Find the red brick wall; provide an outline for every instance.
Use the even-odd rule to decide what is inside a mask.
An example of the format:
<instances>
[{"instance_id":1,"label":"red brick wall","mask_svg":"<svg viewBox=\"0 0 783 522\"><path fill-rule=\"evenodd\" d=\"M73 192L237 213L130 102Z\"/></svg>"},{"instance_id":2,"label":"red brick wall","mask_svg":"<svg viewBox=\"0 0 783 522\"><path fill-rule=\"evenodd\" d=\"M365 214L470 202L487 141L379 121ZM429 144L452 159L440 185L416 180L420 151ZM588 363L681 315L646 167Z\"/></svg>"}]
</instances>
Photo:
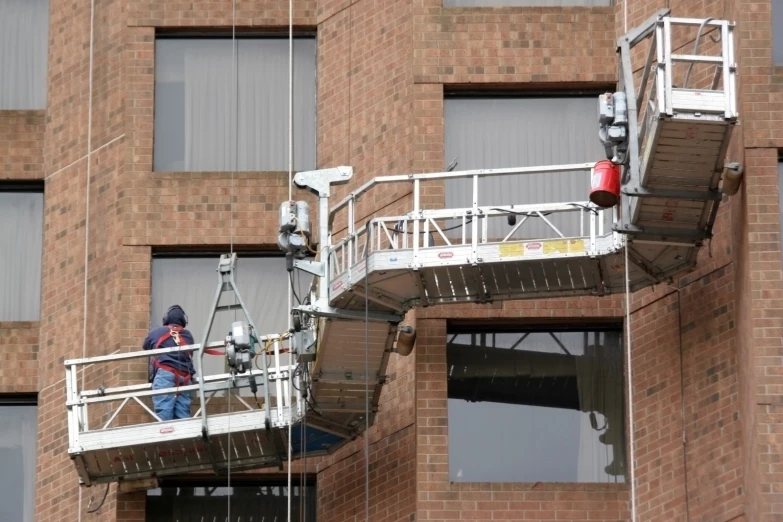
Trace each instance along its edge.
<instances>
[{"instance_id":1,"label":"red brick wall","mask_svg":"<svg viewBox=\"0 0 783 522\"><path fill-rule=\"evenodd\" d=\"M96 0L94 18L89 225L86 205L89 96L89 4L51 0L48 112L0 112L0 179L47 179L41 325L0 324L0 341L7 364L0 378L0 392L40 392L37 522L77 520L81 504L82 520L143 521L144 495L110 496L99 517L82 511L98 488L80 493L66 443L62 358L136 349L149 324L149 257L153 246L226 245L232 182L228 173L152 173L154 57L154 28L230 26L232 1L186 1ZM746 181L741 194L722 209L711 251L703 249L697 272L670 286L637 293L632 304L640 520L715 520L775 520L780 517L777 457L783 413L780 391L782 285L776 149L782 147L781 71L771 68L770 1L668 1L677 16L738 17L743 120L729 160L746 160ZM553 86L612 83L616 77L613 34L621 34L626 12L621 0L612 8L442 9L440 0L296 0L295 25L318 28L318 167L354 166L354 188L374 175L443 169L443 84ZM407 360L393 355L376 425L370 432L370 508L373 520L496 518L611 520L627 518L628 487L572 485L449 485L445 401L445 323L448 318L620 318L624 313L622 297L507 302L500 305L440 307L420 311L419 346ZM318 469L319 519L360 520L364 512L364 438L359 439L327 458L310 460L311 469ZM277 205L288 193L286 173L244 173L233 176L236 191L235 243L274 249ZM237 2L237 22L242 27L285 27L288 21L287 1ZM410 190L405 187L367 196L356 214L362 219L378 208L400 211ZM628 28L636 26L666 1L628 0ZM107 378L137 382L144 374L136 364L114 368ZM430 183L423 193L430 209L443 201L442 185ZM88 277L87 343L83 336L84 272ZM119 335L104 340L105 325L118 323ZM85 268L85 233L89 232L89 265Z\"/></svg>"},{"instance_id":2,"label":"red brick wall","mask_svg":"<svg viewBox=\"0 0 783 522\"><path fill-rule=\"evenodd\" d=\"M43 136L45 125L45 116L43 111L0 111L0 180L5 179L20 180L43 179Z\"/></svg>"},{"instance_id":3,"label":"red brick wall","mask_svg":"<svg viewBox=\"0 0 783 522\"><path fill-rule=\"evenodd\" d=\"M39 344L38 334L39 326L38 322L0 322L0 352L2 359L2 365L0 365L0 393L33 393L38 390L37 379Z\"/></svg>"}]
</instances>

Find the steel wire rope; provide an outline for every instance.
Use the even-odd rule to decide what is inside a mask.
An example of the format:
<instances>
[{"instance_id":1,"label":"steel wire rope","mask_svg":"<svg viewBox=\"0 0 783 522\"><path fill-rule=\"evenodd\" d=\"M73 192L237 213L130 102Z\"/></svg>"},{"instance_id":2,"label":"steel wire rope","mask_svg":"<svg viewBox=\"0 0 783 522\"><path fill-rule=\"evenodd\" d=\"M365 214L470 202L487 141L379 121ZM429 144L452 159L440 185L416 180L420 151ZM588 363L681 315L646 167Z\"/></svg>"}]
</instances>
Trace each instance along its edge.
<instances>
[{"instance_id":1,"label":"steel wire rope","mask_svg":"<svg viewBox=\"0 0 783 522\"><path fill-rule=\"evenodd\" d=\"M234 113L234 137L232 141L233 149L233 164L230 168L229 212L230 216L230 253L233 258L234 250L234 211L235 189L234 174L238 167L239 107L238 88L238 54L236 34L236 0L232 0L232 76L233 86L231 97ZM231 481L232 441L231 422L232 412L231 408L233 391L229 386L227 396L227 410L228 414L227 427L227 522L231 522L231 506L232 490ZM234 287L234 321L236 321L237 313L236 307L237 301L237 289ZM206 415L206 404L202 406ZM229 138L232 132L229 128ZM247 311L243 310L247 316Z\"/></svg>"},{"instance_id":2,"label":"steel wire rope","mask_svg":"<svg viewBox=\"0 0 783 522\"><path fill-rule=\"evenodd\" d=\"M289 46L288 94L288 200L291 201L293 197L293 95L293 0L289 0L288 48ZM291 350L293 342L289 340L289 346L288 385L287 389L288 399L288 424L287 501L287 521L291 522L292 516L292 506L291 502L292 486L292 435L293 413L293 396L292 389L294 377L291 369L293 360ZM292 317L290 312L293 307L293 279L291 278L291 287L287 293L288 315L288 324L289 332L292 327ZM302 449L300 439L300 454Z\"/></svg>"},{"instance_id":3,"label":"steel wire rope","mask_svg":"<svg viewBox=\"0 0 783 522\"><path fill-rule=\"evenodd\" d=\"M630 291L629 258L628 250L630 245L626 235L624 252L625 256L625 281L626 287L625 291L626 319L625 324L627 341L625 353L626 363L628 403L629 435L629 464L628 468L629 472L631 500L631 522L637 522L636 487L634 453L635 449L634 438L634 416L633 393L633 374L631 354L632 341L631 324Z\"/></svg>"}]
</instances>

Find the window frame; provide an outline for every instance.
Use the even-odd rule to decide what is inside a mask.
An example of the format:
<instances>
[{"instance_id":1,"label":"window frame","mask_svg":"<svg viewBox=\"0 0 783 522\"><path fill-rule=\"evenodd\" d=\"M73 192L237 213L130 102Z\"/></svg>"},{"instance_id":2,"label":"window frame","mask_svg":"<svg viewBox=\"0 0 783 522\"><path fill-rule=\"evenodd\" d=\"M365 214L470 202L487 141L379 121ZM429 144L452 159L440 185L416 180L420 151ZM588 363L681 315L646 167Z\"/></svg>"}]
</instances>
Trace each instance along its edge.
<instances>
[{"instance_id":1,"label":"window frame","mask_svg":"<svg viewBox=\"0 0 783 522\"><path fill-rule=\"evenodd\" d=\"M286 29L261 29L243 28L237 29L234 35L223 29L213 29L205 28L195 29L167 28L157 28L153 42L156 55L158 41L165 40L241 40L287 40L289 36ZM314 85L315 109L313 117L313 140L312 140L314 168L318 166L318 124L319 76L318 72L319 50L317 28L313 27L302 27L293 29L293 40L313 40L315 49L314 61L315 65L314 74L315 78ZM153 65L154 84L153 89L153 120L152 173L169 173L178 171L156 169L156 142L157 128L156 124L157 90L157 57ZM206 170L186 171L180 172L216 172L220 173L239 172L282 172L287 169L245 170L239 170L235 168L215 171ZM307 170L307 168L298 168L298 170Z\"/></svg>"},{"instance_id":2,"label":"window frame","mask_svg":"<svg viewBox=\"0 0 783 522\"><path fill-rule=\"evenodd\" d=\"M581 486L592 484L626 484L629 479L627 465L629 457L629 442L626 436L628 422L627 415L627 378L625 374L624 325L622 321L612 318L597 318L592 320L542 319L535 322L492 321L480 320L451 320L447 322L444 361L446 366L445 385L446 407L447 445L449 482L455 484L473 484L481 482L500 483L522 483L545 482L567 484L575 484ZM450 378L449 347L459 335L488 334L564 333L611 333L618 336L620 342L619 351L619 363L622 367L621 405L623 443L621 447L623 452L622 461L626 463L626 468L616 481L564 481L560 480L550 481L533 479L512 481L502 480L456 480L453 474L451 456L452 450L450 408L449 403L452 399L449 387ZM468 400L456 396L453 400ZM557 408L557 406L541 406L547 408ZM493 404L504 404L486 400ZM616 455L612 460L617 460Z\"/></svg>"},{"instance_id":3,"label":"window frame","mask_svg":"<svg viewBox=\"0 0 783 522\"><path fill-rule=\"evenodd\" d=\"M41 104L34 103L29 106L15 107L5 107L0 104L0 112L5 111L44 111L48 108L49 95L49 42L51 34L51 0L42 0L41 3L45 3L45 11L41 5L42 12L38 14L46 13L45 41L44 48L40 51L43 55L43 62L42 67L46 70L43 74L42 85L28 85L26 88L36 90L34 97L41 97ZM16 75L12 74L7 75L12 77ZM29 0L24 1L29 3Z\"/></svg>"},{"instance_id":4,"label":"window frame","mask_svg":"<svg viewBox=\"0 0 783 522\"><path fill-rule=\"evenodd\" d=\"M153 317L154 280L152 275L153 265L156 259L214 259L216 269L220 256L228 252L229 248L222 249L208 248L202 250L191 247L175 248L155 249L151 252L150 262L150 299L148 316L150 329L160 325L160 317ZM250 258L271 258L285 260L285 253L244 246L239 248L235 246L234 251L237 255L238 271L242 270L241 261ZM203 324L196 329L192 329L189 323L188 328L194 337L195 343L200 343L203 332ZM246 305L248 305L247 296L242 294L241 283L238 283L238 289ZM210 301L204 303L205 307L211 306L214 293L210 292L209 297ZM228 373L227 361L223 360L223 370L217 373ZM216 271L211 282L215 289L217 284ZM176 303L181 305L188 314L189 304L185 303ZM258 321L258 310L252 318L254 322ZM259 331L259 336L275 332ZM210 334L215 334L215 324L213 324ZM208 376L214 372L208 369L205 363L205 371L209 371ZM243 393L249 393L249 390L243 389ZM299 298L304 299L303 295L299 293ZM291 284L287 283L286 288L290 288ZM300 290L303 286L299 282ZM259 329L262 325L256 324ZM296 270L293 276L296 277ZM174 304L173 300L170 304Z\"/></svg>"},{"instance_id":5,"label":"window frame","mask_svg":"<svg viewBox=\"0 0 783 522\"><path fill-rule=\"evenodd\" d=\"M595 109L600 94L616 90L614 84L603 82L571 84L550 90L541 84L535 84L523 89L518 85L511 85L506 88L483 88L472 85L453 85L443 89L443 132L444 170L456 159L458 170L493 168L506 168L593 162L605 159L605 152L596 138L594 154L579 159L550 161L537 161L533 158L519 162L511 162L488 160L475 165L473 150L465 150L464 135L471 128L465 120L465 114L469 112L467 105L473 103L514 100L528 104L533 100L576 100L580 103L591 103ZM590 174L587 170L550 174L516 175L479 179L479 206L511 204L562 203L568 201L587 201L590 188ZM551 193L554 182L545 180L549 176L558 179L561 186L567 187L562 197L539 200L535 197L532 201L507 200L507 195L515 192L519 184L532 183L539 190L541 183L546 188L545 193ZM470 205L470 180L456 178L444 180L444 203L449 208L462 208ZM523 227L519 227L512 236L510 240L537 240L558 238L555 232L546 225L532 220ZM576 213L566 213L549 218L568 238L580 225L575 219ZM502 223L503 219L498 217L487 220L488 236L502 238L512 228ZM462 234L459 220L447 220L447 226L453 230L449 233L453 238L459 238ZM604 230L611 230L612 212L604 212ZM482 119L473 120L470 125L477 128L487 123L489 115ZM586 126L588 121L575 118L570 126ZM586 145L588 136L594 136L595 132L591 131L580 145ZM473 234L468 227L466 239ZM531 134L530 129L516 132ZM455 147L459 150L459 154L452 154ZM590 125L596 120L591 115Z\"/></svg>"},{"instance_id":6,"label":"window frame","mask_svg":"<svg viewBox=\"0 0 783 522\"><path fill-rule=\"evenodd\" d=\"M32 319L9 319L5 318L0 315L0 323L5 322L40 322L43 302L42 296L44 267L43 263L46 210L45 180L0 180L0 194L40 194L41 200L41 227L40 232L41 248L40 271L38 275L38 306L37 317Z\"/></svg>"},{"instance_id":7,"label":"window frame","mask_svg":"<svg viewBox=\"0 0 783 522\"><path fill-rule=\"evenodd\" d=\"M35 444L35 455L38 456L38 427L40 412L39 393L0 393L0 407L8 407L12 408L21 407L34 407L36 416L36 435L32 442ZM37 475L36 462L33 460L31 473L33 478L34 490L32 494L33 503L32 504L32 519L35 520L35 498L37 487Z\"/></svg>"}]
</instances>

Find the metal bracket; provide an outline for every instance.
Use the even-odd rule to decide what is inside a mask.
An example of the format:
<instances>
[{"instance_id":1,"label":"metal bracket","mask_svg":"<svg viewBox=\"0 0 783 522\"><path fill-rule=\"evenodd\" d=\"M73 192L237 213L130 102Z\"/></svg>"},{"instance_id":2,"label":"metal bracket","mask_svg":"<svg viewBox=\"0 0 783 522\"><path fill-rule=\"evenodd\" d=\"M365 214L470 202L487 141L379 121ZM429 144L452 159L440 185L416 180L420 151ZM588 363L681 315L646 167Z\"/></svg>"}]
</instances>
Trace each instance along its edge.
<instances>
[{"instance_id":1,"label":"metal bracket","mask_svg":"<svg viewBox=\"0 0 783 522\"><path fill-rule=\"evenodd\" d=\"M623 193L629 196L636 197L664 198L673 199L681 199L703 201L718 201L722 199L723 194L719 192L693 191L680 190L652 189L642 188L635 184L632 184L622 189Z\"/></svg>"},{"instance_id":2,"label":"metal bracket","mask_svg":"<svg viewBox=\"0 0 783 522\"><path fill-rule=\"evenodd\" d=\"M670 14L671 10L667 8L662 8L658 10L644 22L621 37L618 40L617 46L620 47L622 41L626 41L632 47L651 33L660 19Z\"/></svg>"},{"instance_id":3,"label":"metal bracket","mask_svg":"<svg viewBox=\"0 0 783 522\"><path fill-rule=\"evenodd\" d=\"M308 260L294 260L294 267L318 277L326 277L326 267L325 263Z\"/></svg>"},{"instance_id":4,"label":"metal bracket","mask_svg":"<svg viewBox=\"0 0 783 522\"><path fill-rule=\"evenodd\" d=\"M692 240L693 241L699 241L712 238L711 234L705 231L694 231L671 228L651 227L642 227L629 224L623 224L622 227L615 225L613 229L618 232L634 235L648 235L666 237L673 237Z\"/></svg>"},{"instance_id":5,"label":"metal bracket","mask_svg":"<svg viewBox=\"0 0 783 522\"><path fill-rule=\"evenodd\" d=\"M293 180L295 185L300 188L308 188L320 198L328 198L330 194L330 185L347 183L351 179L353 172L352 167L346 166L340 166L333 168L318 170L300 172L295 175Z\"/></svg>"},{"instance_id":6,"label":"metal bracket","mask_svg":"<svg viewBox=\"0 0 783 522\"><path fill-rule=\"evenodd\" d=\"M323 300L319 297L314 304L308 305L299 305L293 309L316 317L320 317L353 320L364 320L366 316L370 321L381 322L400 323L403 318L403 314L390 314L375 312L367 312L356 310L345 310L333 307L329 305L327 300Z\"/></svg>"}]
</instances>

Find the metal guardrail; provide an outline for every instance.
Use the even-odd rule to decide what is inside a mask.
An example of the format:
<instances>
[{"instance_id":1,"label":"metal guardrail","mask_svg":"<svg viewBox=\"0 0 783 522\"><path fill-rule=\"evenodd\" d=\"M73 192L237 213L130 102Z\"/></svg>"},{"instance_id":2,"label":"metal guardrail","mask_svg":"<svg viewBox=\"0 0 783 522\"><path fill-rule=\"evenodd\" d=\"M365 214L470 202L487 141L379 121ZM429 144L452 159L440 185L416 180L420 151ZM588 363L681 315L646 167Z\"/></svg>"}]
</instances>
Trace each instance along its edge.
<instances>
[{"instance_id":1,"label":"metal guardrail","mask_svg":"<svg viewBox=\"0 0 783 522\"><path fill-rule=\"evenodd\" d=\"M150 418L150 422L162 421L142 399L146 397L196 391L202 389L208 397L191 418L197 418L202 415L202 411L219 392L228 391L248 410L257 410L235 391L250 386L251 379L263 387L265 381L273 384L277 419L285 419L285 425L289 424L293 417L301 415L305 406L301 393L302 385L301 376L295 374L296 364L288 365L283 361L286 351L280 347L284 340L279 334L258 337L261 344L270 349L259 352L256 356L273 359L267 364L268 378L263 370L257 369L241 374L226 373L206 376L195 384L152 390L151 383L145 383L106 388L86 389L80 386L79 373L84 380L84 371L88 366L109 364L138 359L146 359L163 354L183 352L193 353L201 349L201 344L112 354L64 361L66 376L66 402L69 430L69 448L78 448L80 435L85 432L111 429L118 416L131 401L138 404ZM91 429L89 425L89 406L95 404L110 404L109 417L99 428ZM208 350L225 347L224 341L206 344Z\"/></svg>"},{"instance_id":2,"label":"metal guardrail","mask_svg":"<svg viewBox=\"0 0 783 522\"><path fill-rule=\"evenodd\" d=\"M412 249L415 259L419 252L439 246L473 246L473 253L480 244L519 241L512 236L534 222L543 223L555 237L585 239L594 251L597 238L611 233L619 248L621 241L618 233L606 231L607 214L611 214L612 224L618 219L616 208L605 210L587 201L520 205L479 205L479 179L489 177L549 173L560 173L591 170L595 163L583 163L564 165L500 169L486 169L420 174L398 175L376 177L353 192L332 208L329 218L330 225L334 223L336 215L344 209L348 212L346 235L329 248L329 275L331 279L338 277L371 253L382 250ZM357 202L361 196L375 188L390 184L409 184L413 195L410 211L402 215L372 218L365 226L356 227L355 212ZM444 208L433 210L423 209L421 203L421 182L447 179L472 179L472 208ZM489 219L506 217L510 215L518 216L518 221L504 237L489 237ZM571 229L578 230L578 235L566 235L548 216L553 214L565 215L573 219ZM461 230L459 238L449 235L444 224L447 220L454 221ZM544 238L532 237L524 240L535 240Z\"/></svg>"}]
</instances>

